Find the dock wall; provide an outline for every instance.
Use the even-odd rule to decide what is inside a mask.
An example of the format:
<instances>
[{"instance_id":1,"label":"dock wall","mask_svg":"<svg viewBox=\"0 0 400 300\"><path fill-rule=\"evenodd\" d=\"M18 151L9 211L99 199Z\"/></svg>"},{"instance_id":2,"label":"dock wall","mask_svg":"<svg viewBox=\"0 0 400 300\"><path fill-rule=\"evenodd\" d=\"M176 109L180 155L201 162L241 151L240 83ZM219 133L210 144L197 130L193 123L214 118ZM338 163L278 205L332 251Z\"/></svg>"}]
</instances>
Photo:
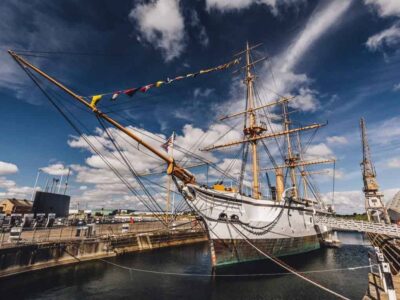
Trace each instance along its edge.
<instances>
[{"instance_id":1,"label":"dock wall","mask_svg":"<svg viewBox=\"0 0 400 300\"><path fill-rule=\"evenodd\" d=\"M53 241L18 244L0 248L0 277L4 277L19 274L25 272L91 260L102 258L111 257L127 253L150 250L166 247L176 246L206 241L207 237L206 233L202 230L187 229L189 230L169 231L162 231L146 233L132 233L75 240Z\"/></svg>"}]
</instances>

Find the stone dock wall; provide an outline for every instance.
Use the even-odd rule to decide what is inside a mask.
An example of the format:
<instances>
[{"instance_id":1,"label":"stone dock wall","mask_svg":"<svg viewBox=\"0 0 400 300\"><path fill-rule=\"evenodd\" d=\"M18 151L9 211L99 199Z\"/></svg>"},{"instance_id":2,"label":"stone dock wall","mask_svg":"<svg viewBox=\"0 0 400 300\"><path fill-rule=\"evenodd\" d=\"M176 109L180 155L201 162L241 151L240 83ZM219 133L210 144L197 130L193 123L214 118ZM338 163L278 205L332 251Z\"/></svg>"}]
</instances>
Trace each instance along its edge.
<instances>
[{"instance_id":1,"label":"stone dock wall","mask_svg":"<svg viewBox=\"0 0 400 300\"><path fill-rule=\"evenodd\" d=\"M111 257L133 252L151 250L166 247L176 246L207 241L207 234L202 229L186 229L188 230L170 231L161 231L145 233L132 233L90 238L40 242L8 245L5 247L0 248L0 277L4 277L19 274L25 272L63 265L102 258Z\"/></svg>"}]
</instances>

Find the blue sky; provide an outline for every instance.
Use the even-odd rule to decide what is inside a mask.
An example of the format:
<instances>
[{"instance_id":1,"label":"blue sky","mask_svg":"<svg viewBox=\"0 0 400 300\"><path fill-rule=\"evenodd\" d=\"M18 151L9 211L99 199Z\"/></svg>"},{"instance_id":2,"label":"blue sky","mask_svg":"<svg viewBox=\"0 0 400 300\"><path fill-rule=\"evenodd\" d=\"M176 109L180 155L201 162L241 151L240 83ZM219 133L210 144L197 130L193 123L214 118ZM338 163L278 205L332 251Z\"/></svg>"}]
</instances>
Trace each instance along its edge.
<instances>
[{"instance_id":1,"label":"blue sky","mask_svg":"<svg viewBox=\"0 0 400 300\"><path fill-rule=\"evenodd\" d=\"M252 44L263 43L253 54L257 57L268 56L268 60L257 66L258 83L267 102L277 98L272 91L297 96L290 109L296 110L293 119L304 124L329 121L328 125L319 131L310 148L310 157L337 157L336 205L339 212L363 211L363 202L360 192L362 184L359 164L361 157L358 123L361 116L366 118L372 153L378 173L379 182L388 201L399 188L400 160L399 140L400 136L400 2L396 0L332 1L285 0L119 1L115 4L109 1L4 1L0 5L0 57L2 64L0 71L0 119L2 131L0 147L0 196L30 197L38 168L44 169L39 182L43 186L47 178L64 174L69 165L73 171L70 186L74 205L78 202L87 207L140 207L121 185L54 109L7 53L7 49L20 49L55 52L44 57L25 57L84 96L136 86L228 62L248 41ZM190 149L205 131L209 133L209 143L227 128L216 124L217 116L227 112L239 111L243 106L243 87L238 76L228 71L201 76L130 98L122 97L114 104L105 99L99 105L105 110L119 111L114 116L125 124L167 137L175 130L178 135L177 142ZM73 106L69 106L75 116L85 123L91 137L106 138L92 117ZM147 170L160 164L135 153L131 153L138 170ZM331 182L322 176L319 180L321 192L329 199ZM219 154L205 154L223 167L230 163Z\"/></svg>"}]
</instances>

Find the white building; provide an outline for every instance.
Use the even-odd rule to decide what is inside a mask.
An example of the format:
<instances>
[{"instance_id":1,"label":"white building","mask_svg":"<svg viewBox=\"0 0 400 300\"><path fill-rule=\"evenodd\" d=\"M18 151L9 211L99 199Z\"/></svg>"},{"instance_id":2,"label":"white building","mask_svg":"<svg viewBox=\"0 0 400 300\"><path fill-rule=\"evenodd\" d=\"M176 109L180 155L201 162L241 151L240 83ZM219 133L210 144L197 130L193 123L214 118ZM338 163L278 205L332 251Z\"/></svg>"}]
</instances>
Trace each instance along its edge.
<instances>
[{"instance_id":1,"label":"white building","mask_svg":"<svg viewBox=\"0 0 400 300\"><path fill-rule=\"evenodd\" d=\"M392 222L400 223L400 191L395 194L395 195L388 205L387 207L390 218Z\"/></svg>"}]
</instances>

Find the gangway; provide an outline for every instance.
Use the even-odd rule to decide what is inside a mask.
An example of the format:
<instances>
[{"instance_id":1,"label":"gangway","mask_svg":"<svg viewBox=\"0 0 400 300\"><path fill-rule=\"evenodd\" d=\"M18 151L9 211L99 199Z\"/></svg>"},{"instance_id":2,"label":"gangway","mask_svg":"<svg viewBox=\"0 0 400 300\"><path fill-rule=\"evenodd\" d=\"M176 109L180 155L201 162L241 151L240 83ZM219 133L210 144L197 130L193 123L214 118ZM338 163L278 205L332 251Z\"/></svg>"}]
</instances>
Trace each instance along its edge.
<instances>
[{"instance_id":1,"label":"gangway","mask_svg":"<svg viewBox=\"0 0 400 300\"><path fill-rule=\"evenodd\" d=\"M349 219L334 217L328 217L316 216L314 222L317 225L324 225L336 230L356 231L369 233L384 234L393 237L400 238L400 226L393 224L376 223L372 222L360 221Z\"/></svg>"}]
</instances>

